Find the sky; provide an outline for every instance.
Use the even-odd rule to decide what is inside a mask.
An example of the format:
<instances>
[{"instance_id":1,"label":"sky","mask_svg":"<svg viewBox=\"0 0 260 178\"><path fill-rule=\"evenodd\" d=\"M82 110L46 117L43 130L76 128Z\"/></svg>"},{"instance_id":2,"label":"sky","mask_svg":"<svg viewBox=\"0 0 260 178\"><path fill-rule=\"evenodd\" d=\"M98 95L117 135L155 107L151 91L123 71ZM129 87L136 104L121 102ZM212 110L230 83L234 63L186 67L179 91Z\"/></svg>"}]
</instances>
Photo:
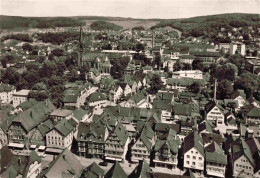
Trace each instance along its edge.
<instances>
[{"instance_id":1,"label":"sky","mask_svg":"<svg viewBox=\"0 0 260 178\"><path fill-rule=\"evenodd\" d=\"M35 17L58 16L104 16L121 17L142 18L146 19L149 18L160 18L164 19L185 18L197 16L227 13L253 13L260 14L260 0L0 0L0 15L25 16Z\"/></svg>"}]
</instances>

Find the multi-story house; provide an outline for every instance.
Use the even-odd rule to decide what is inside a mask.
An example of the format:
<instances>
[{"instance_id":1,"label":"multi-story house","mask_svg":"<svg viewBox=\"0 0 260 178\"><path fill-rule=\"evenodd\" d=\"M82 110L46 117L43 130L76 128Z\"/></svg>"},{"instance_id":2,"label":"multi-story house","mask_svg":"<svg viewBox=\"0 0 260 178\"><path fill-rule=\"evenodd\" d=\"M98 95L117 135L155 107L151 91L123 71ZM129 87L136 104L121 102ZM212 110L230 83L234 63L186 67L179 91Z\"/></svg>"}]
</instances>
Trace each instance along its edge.
<instances>
[{"instance_id":1,"label":"multi-story house","mask_svg":"<svg viewBox=\"0 0 260 178\"><path fill-rule=\"evenodd\" d=\"M240 108L244 106L246 102L246 98L245 94L243 90L237 90L231 95L231 99L232 99L238 102L238 108Z\"/></svg>"},{"instance_id":2,"label":"multi-story house","mask_svg":"<svg viewBox=\"0 0 260 178\"><path fill-rule=\"evenodd\" d=\"M99 158L103 159L104 158L105 150L105 140L107 139L109 132L106 126L101 122L93 122L88 124L84 123L80 123L78 129L78 133L76 141L77 141L78 145L78 152L79 156L86 157L95 158Z\"/></svg>"},{"instance_id":3,"label":"multi-story house","mask_svg":"<svg viewBox=\"0 0 260 178\"><path fill-rule=\"evenodd\" d=\"M207 146L205 148L205 153L206 157L205 158L206 166L206 170L205 170L208 176L225 177L225 173L227 162L227 157L221 147L216 142L212 142Z\"/></svg>"},{"instance_id":4,"label":"multi-story house","mask_svg":"<svg viewBox=\"0 0 260 178\"><path fill-rule=\"evenodd\" d=\"M155 167L163 167L171 169L175 169L177 167L178 161L178 154L179 142L176 138L175 140L176 133L177 132L171 129L170 128L169 132L161 136L157 139L155 143L154 150L155 156L153 162L155 163Z\"/></svg>"},{"instance_id":5,"label":"multi-story house","mask_svg":"<svg viewBox=\"0 0 260 178\"><path fill-rule=\"evenodd\" d=\"M65 120L65 121L60 122L52 129L48 132L46 134L46 146L52 148L68 148L70 149L72 144L73 138L73 132L74 128L73 127L69 122Z\"/></svg>"},{"instance_id":6,"label":"multi-story house","mask_svg":"<svg viewBox=\"0 0 260 178\"><path fill-rule=\"evenodd\" d=\"M120 86L121 85L115 85L112 90L109 91L109 100L115 102L116 102L120 99L123 94L124 91L123 90Z\"/></svg>"},{"instance_id":7,"label":"multi-story house","mask_svg":"<svg viewBox=\"0 0 260 178\"><path fill-rule=\"evenodd\" d=\"M205 156L203 144L203 140L199 135L197 132L192 132L187 136L185 137L184 142L183 150L184 158L184 168L189 169L191 169L196 172L203 172L204 170L204 164Z\"/></svg>"},{"instance_id":8,"label":"multi-story house","mask_svg":"<svg viewBox=\"0 0 260 178\"><path fill-rule=\"evenodd\" d=\"M136 141L132 147L131 150L132 156L131 161L132 159L132 162L138 163L139 161L144 159L145 160L149 163L150 161L151 152L153 148L154 144L154 132L151 127L149 123L146 123L143 127L141 131L137 136Z\"/></svg>"},{"instance_id":9,"label":"multi-story house","mask_svg":"<svg viewBox=\"0 0 260 178\"><path fill-rule=\"evenodd\" d=\"M130 142L130 138L129 140L128 134L124 126L119 122L116 126L109 134L105 142L105 158L106 160L119 161L124 161L125 159L126 154L129 142Z\"/></svg>"},{"instance_id":10,"label":"multi-story house","mask_svg":"<svg viewBox=\"0 0 260 178\"><path fill-rule=\"evenodd\" d=\"M123 95L126 96L130 95L132 93L132 89L129 84L125 83L121 83L119 84L120 86L123 90Z\"/></svg>"},{"instance_id":11,"label":"multi-story house","mask_svg":"<svg viewBox=\"0 0 260 178\"><path fill-rule=\"evenodd\" d=\"M24 90L17 91L14 93L13 94L13 107L15 108L22 103L26 101L27 101L28 93L29 95L30 90L28 90L22 89Z\"/></svg>"},{"instance_id":12,"label":"multi-story house","mask_svg":"<svg viewBox=\"0 0 260 178\"><path fill-rule=\"evenodd\" d=\"M64 149L48 167L42 171L39 177L47 178L62 177L62 175L67 177L80 178L84 169L84 168L80 162L77 158L68 148Z\"/></svg>"},{"instance_id":13,"label":"multi-story house","mask_svg":"<svg viewBox=\"0 0 260 178\"><path fill-rule=\"evenodd\" d=\"M172 104L167 101L157 100L153 102L153 106L155 110L157 110L160 114L161 112L161 122L166 123L172 123L174 118L172 114L173 114L173 109Z\"/></svg>"},{"instance_id":14,"label":"multi-story house","mask_svg":"<svg viewBox=\"0 0 260 178\"><path fill-rule=\"evenodd\" d=\"M246 53L244 52L246 52L245 45L246 44L238 42L234 42L230 44L230 55L238 54L242 54L240 55L245 56Z\"/></svg>"},{"instance_id":15,"label":"multi-story house","mask_svg":"<svg viewBox=\"0 0 260 178\"><path fill-rule=\"evenodd\" d=\"M46 144L46 133L50 131L54 127L52 121L50 120L46 120L46 121L40 124L36 127L32 133L29 138L29 140L31 147L38 145L43 146L47 145Z\"/></svg>"},{"instance_id":16,"label":"multi-story house","mask_svg":"<svg viewBox=\"0 0 260 178\"><path fill-rule=\"evenodd\" d=\"M3 177L17 177L30 178L34 178L40 175L42 169L41 166L42 159L39 157L35 151L33 151L28 155L13 155L11 159L5 161L9 161L10 162L6 163L7 166L2 174Z\"/></svg>"},{"instance_id":17,"label":"multi-story house","mask_svg":"<svg viewBox=\"0 0 260 178\"><path fill-rule=\"evenodd\" d=\"M249 147L247 144L243 139L244 138L239 138L241 139L238 139L234 142L231 145L231 159L233 171L233 176L236 177L252 177L254 173L254 167L255 165L250 148Z\"/></svg>"},{"instance_id":18,"label":"multi-story house","mask_svg":"<svg viewBox=\"0 0 260 178\"><path fill-rule=\"evenodd\" d=\"M63 100L64 105L69 108L80 108L80 106L83 106L85 102L87 97L91 94L95 92L98 88L93 86L89 83L86 83L88 84L82 86L77 84L74 86L69 87L65 90Z\"/></svg>"},{"instance_id":19,"label":"multi-story house","mask_svg":"<svg viewBox=\"0 0 260 178\"><path fill-rule=\"evenodd\" d=\"M28 147L30 143L29 139L34 132L37 128L37 126L44 122L49 114L57 108L53 105L53 104L48 98L47 100L40 102L31 108L25 111L20 113L16 116L9 127L8 132L8 136L9 144L12 143L18 143L26 145Z\"/></svg>"},{"instance_id":20,"label":"multi-story house","mask_svg":"<svg viewBox=\"0 0 260 178\"><path fill-rule=\"evenodd\" d=\"M16 91L15 87L11 85L7 84L5 84L1 83L0 86L0 103L10 103L13 99L13 95Z\"/></svg>"},{"instance_id":21,"label":"multi-story house","mask_svg":"<svg viewBox=\"0 0 260 178\"><path fill-rule=\"evenodd\" d=\"M142 108L152 108L152 105L149 100L149 96L147 95L146 97L145 94L142 92L138 93L137 93L129 98L123 105L125 106L123 107L127 107Z\"/></svg>"},{"instance_id":22,"label":"multi-story house","mask_svg":"<svg viewBox=\"0 0 260 178\"><path fill-rule=\"evenodd\" d=\"M72 116L72 112L73 112L72 110L62 109L58 109L56 110L55 110L51 113L50 113L49 117L54 121L56 122L64 120L67 120L71 118Z\"/></svg>"},{"instance_id":23,"label":"multi-story house","mask_svg":"<svg viewBox=\"0 0 260 178\"><path fill-rule=\"evenodd\" d=\"M205 106L206 115L206 119L210 121L214 121L217 127L220 127L225 125L224 119L225 117L225 113L224 115L223 108L219 105L215 103L217 102L211 101Z\"/></svg>"},{"instance_id":24,"label":"multi-story house","mask_svg":"<svg viewBox=\"0 0 260 178\"><path fill-rule=\"evenodd\" d=\"M107 99L104 94L103 94L99 92L94 92L96 93L93 93L88 97L86 101L87 101L89 106L92 107L98 107L96 108L106 107L107 105Z\"/></svg>"}]
</instances>

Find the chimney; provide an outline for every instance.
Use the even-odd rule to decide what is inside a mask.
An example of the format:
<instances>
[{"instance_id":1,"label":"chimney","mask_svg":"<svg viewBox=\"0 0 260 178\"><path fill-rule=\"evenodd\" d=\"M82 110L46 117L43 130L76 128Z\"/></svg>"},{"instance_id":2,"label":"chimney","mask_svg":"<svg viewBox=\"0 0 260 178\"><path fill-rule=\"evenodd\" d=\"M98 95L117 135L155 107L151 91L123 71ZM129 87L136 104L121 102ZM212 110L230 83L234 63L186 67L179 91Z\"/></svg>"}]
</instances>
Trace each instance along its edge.
<instances>
[{"instance_id":1,"label":"chimney","mask_svg":"<svg viewBox=\"0 0 260 178\"><path fill-rule=\"evenodd\" d=\"M217 79L215 79L214 82L214 100L216 103L217 104L216 94L217 92Z\"/></svg>"}]
</instances>

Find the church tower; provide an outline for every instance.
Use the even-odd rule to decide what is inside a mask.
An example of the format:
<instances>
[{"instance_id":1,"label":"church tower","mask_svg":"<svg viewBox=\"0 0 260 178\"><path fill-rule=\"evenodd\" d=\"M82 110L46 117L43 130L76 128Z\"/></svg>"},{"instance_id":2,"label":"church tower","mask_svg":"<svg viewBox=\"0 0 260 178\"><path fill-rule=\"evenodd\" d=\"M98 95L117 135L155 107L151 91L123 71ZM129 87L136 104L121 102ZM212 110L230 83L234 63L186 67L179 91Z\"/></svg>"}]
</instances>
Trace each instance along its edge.
<instances>
[{"instance_id":1,"label":"church tower","mask_svg":"<svg viewBox=\"0 0 260 178\"><path fill-rule=\"evenodd\" d=\"M80 30L79 43L78 58L78 67L81 67L82 65L83 53L84 49L83 34L82 26L80 26Z\"/></svg>"}]
</instances>

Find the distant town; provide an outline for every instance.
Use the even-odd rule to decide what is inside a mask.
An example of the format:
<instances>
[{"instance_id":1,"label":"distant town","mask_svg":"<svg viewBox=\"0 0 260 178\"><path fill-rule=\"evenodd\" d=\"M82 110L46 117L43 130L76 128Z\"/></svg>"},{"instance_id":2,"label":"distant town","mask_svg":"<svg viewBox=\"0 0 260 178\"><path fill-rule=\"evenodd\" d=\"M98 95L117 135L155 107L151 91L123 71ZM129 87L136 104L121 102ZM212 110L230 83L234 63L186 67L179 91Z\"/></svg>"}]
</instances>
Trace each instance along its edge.
<instances>
[{"instance_id":1,"label":"distant town","mask_svg":"<svg viewBox=\"0 0 260 178\"><path fill-rule=\"evenodd\" d=\"M159 21L152 25L149 21L140 21L138 26L127 29L111 21L91 19L91 24L87 25L79 19L69 19L65 18L49 20L15 19L19 17L3 17L3 25L0 32L0 149L0 177L7 178L152 178L186 178L221 177L260 178L260 31L259 16L240 15L249 20L232 19L231 14L226 16L222 15L187 19L180 21ZM30 24L31 29L24 29L25 24ZM19 26L24 28L19 30L13 30ZM141 25L149 22L150 27ZM133 21L124 21L128 25ZM192 28L192 23L198 25Z\"/></svg>"}]
</instances>

